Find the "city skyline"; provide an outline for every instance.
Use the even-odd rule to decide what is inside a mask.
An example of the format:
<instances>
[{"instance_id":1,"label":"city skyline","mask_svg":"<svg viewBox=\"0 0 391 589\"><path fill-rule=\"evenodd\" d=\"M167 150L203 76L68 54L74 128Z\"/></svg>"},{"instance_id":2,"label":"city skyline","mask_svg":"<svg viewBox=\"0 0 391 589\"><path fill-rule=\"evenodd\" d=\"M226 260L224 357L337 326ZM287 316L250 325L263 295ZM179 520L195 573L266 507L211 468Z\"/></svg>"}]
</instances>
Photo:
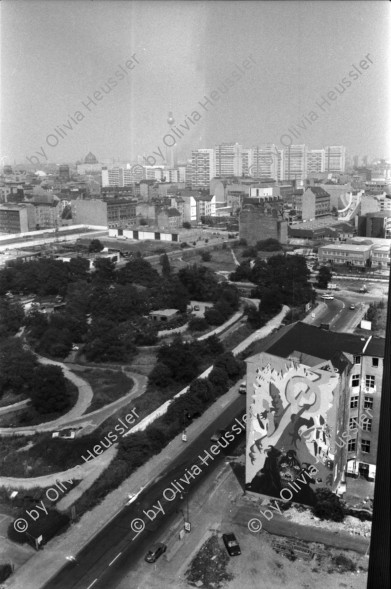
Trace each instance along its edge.
<instances>
[{"instance_id":1,"label":"city skyline","mask_svg":"<svg viewBox=\"0 0 391 589\"><path fill-rule=\"evenodd\" d=\"M281 150L289 141L315 148L325 145L345 145L350 155L368 155L369 159L389 158L390 148L386 132L389 95L385 72L389 71L389 58L384 46L389 20L388 7L382 3L317 3L227 3L125 2L107 3L46 2L12 3L2 2L3 66L3 134L1 157L8 157L7 163L28 163L28 157L37 156L42 163L76 161L91 151L102 161L109 158L136 161L138 155L151 153L163 145L163 138L170 130L166 115L172 111L179 134L176 146L179 161L189 157L192 149L206 148L232 140L248 146L275 143Z\"/></svg>"}]
</instances>

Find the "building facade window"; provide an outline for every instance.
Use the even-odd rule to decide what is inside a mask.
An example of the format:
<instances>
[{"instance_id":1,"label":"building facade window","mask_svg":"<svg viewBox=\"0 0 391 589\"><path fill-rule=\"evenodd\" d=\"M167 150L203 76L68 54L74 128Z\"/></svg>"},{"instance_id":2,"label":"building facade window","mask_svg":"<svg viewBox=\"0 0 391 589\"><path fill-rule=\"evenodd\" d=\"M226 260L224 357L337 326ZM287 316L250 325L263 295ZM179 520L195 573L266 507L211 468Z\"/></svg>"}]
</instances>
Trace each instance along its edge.
<instances>
[{"instance_id":1,"label":"building facade window","mask_svg":"<svg viewBox=\"0 0 391 589\"><path fill-rule=\"evenodd\" d=\"M361 443L361 448L362 452L369 453L370 451L370 440L362 440Z\"/></svg>"},{"instance_id":2,"label":"building facade window","mask_svg":"<svg viewBox=\"0 0 391 589\"><path fill-rule=\"evenodd\" d=\"M351 397L350 402L350 408L353 409L358 407L358 401L359 397L357 396L353 396L355 397Z\"/></svg>"},{"instance_id":3,"label":"building facade window","mask_svg":"<svg viewBox=\"0 0 391 589\"><path fill-rule=\"evenodd\" d=\"M354 364L360 364L361 360L361 357L359 356L354 356Z\"/></svg>"},{"instance_id":4,"label":"building facade window","mask_svg":"<svg viewBox=\"0 0 391 589\"><path fill-rule=\"evenodd\" d=\"M352 452L356 451L356 439L349 439L347 449L348 447L348 452Z\"/></svg>"},{"instance_id":5,"label":"building facade window","mask_svg":"<svg viewBox=\"0 0 391 589\"><path fill-rule=\"evenodd\" d=\"M352 375L352 387L358 387L360 383L360 375L358 374L354 375Z\"/></svg>"},{"instance_id":6,"label":"building facade window","mask_svg":"<svg viewBox=\"0 0 391 589\"><path fill-rule=\"evenodd\" d=\"M364 409L372 409L373 407L373 398L370 396L365 396L364 399Z\"/></svg>"},{"instance_id":7,"label":"building facade window","mask_svg":"<svg viewBox=\"0 0 391 589\"><path fill-rule=\"evenodd\" d=\"M350 418L349 421L349 430L352 430L357 429L357 419L355 418Z\"/></svg>"},{"instance_id":8,"label":"building facade window","mask_svg":"<svg viewBox=\"0 0 391 589\"><path fill-rule=\"evenodd\" d=\"M372 360L372 366L374 367L378 367L379 365L379 358L377 358L373 357Z\"/></svg>"},{"instance_id":9,"label":"building facade window","mask_svg":"<svg viewBox=\"0 0 391 589\"><path fill-rule=\"evenodd\" d=\"M365 431L371 432L372 428L372 419L369 418L362 421L362 429Z\"/></svg>"},{"instance_id":10,"label":"building facade window","mask_svg":"<svg viewBox=\"0 0 391 589\"><path fill-rule=\"evenodd\" d=\"M375 384L375 376L371 375L366 375L365 379L365 383L366 387L374 388Z\"/></svg>"}]
</instances>

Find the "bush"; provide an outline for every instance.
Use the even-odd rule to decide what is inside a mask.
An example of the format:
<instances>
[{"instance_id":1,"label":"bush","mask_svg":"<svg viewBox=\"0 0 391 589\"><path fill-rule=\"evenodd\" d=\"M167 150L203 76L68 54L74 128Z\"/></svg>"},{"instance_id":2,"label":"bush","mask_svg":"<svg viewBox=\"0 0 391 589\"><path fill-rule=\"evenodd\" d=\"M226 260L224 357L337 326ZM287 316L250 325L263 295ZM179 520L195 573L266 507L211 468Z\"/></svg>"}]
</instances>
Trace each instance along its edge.
<instances>
[{"instance_id":1,"label":"bush","mask_svg":"<svg viewBox=\"0 0 391 589\"><path fill-rule=\"evenodd\" d=\"M349 558L342 554L341 554L334 556L332 559L332 563L338 568L338 572L340 573L351 572L356 572L356 565L353 560Z\"/></svg>"},{"instance_id":2,"label":"bush","mask_svg":"<svg viewBox=\"0 0 391 589\"><path fill-rule=\"evenodd\" d=\"M199 317L195 317L190 320L188 327L190 331L203 331L209 328L209 324L206 320L205 318Z\"/></svg>"},{"instance_id":3,"label":"bush","mask_svg":"<svg viewBox=\"0 0 391 589\"><path fill-rule=\"evenodd\" d=\"M32 390L30 396L33 407L41 414L53 413L66 410L70 404L70 397L67 390L66 381L61 368L57 366L44 366L40 365L35 369L32 385Z\"/></svg>"},{"instance_id":4,"label":"bush","mask_svg":"<svg viewBox=\"0 0 391 589\"><path fill-rule=\"evenodd\" d=\"M208 262L212 260L212 256L211 256L210 252L206 251L201 254L202 261L204 262Z\"/></svg>"},{"instance_id":5,"label":"bush","mask_svg":"<svg viewBox=\"0 0 391 589\"><path fill-rule=\"evenodd\" d=\"M46 506L48 512L47 515L43 513L41 517L35 521L29 523L28 530L28 534L25 532L17 532L14 527L14 522L11 522L8 528L8 538L12 541L22 544L29 543L35 546L34 538L38 538L41 534L43 537L43 543L45 544L53 537L69 525L70 520L69 516L54 509L51 509Z\"/></svg>"},{"instance_id":6,"label":"bush","mask_svg":"<svg viewBox=\"0 0 391 589\"><path fill-rule=\"evenodd\" d=\"M256 247L252 246L245 249L242 253L242 257L252 258L256 258L258 253Z\"/></svg>"},{"instance_id":7,"label":"bush","mask_svg":"<svg viewBox=\"0 0 391 589\"><path fill-rule=\"evenodd\" d=\"M278 240L271 238L267 238L269 239L258 241L256 244L256 248L257 250L270 252L275 251L280 251L283 249L282 246Z\"/></svg>"},{"instance_id":8,"label":"bush","mask_svg":"<svg viewBox=\"0 0 391 589\"><path fill-rule=\"evenodd\" d=\"M316 501L315 505L312 509L313 514L323 520L329 520L337 522L342 522L345 516L345 512L338 496L333 493L329 488L323 488L315 490Z\"/></svg>"}]
</instances>

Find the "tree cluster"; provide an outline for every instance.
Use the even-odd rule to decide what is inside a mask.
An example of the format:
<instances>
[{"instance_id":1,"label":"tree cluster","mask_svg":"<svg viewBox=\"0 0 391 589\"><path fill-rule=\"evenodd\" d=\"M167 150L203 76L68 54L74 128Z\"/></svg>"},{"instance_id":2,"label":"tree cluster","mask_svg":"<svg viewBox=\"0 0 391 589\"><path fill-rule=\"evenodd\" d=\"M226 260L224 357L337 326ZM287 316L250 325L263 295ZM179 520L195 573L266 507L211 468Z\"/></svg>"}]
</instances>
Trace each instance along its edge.
<instances>
[{"instance_id":1,"label":"tree cluster","mask_svg":"<svg viewBox=\"0 0 391 589\"><path fill-rule=\"evenodd\" d=\"M226 393L229 389L245 372L245 363L237 359L228 351L217 357L213 369L207 378L193 380L187 392L174 400L169 406L167 413L142 432L138 432L121 439L119 445L118 460L125 461L130 465L131 471L145 463L150 457L160 452L162 448L195 419L201 415L217 398Z\"/></svg>"},{"instance_id":2,"label":"tree cluster","mask_svg":"<svg viewBox=\"0 0 391 589\"><path fill-rule=\"evenodd\" d=\"M332 273L330 269L326 266L321 266L319 269L317 276L317 286L322 289L326 289L328 285L332 278Z\"/></svg>"},{"instance_id":3,"label":"tree cluster","mask_svg":"<svg viewBox=\"0 0 391 589\"><path fill-rule=\"evenodd\" d=\"M182 341L181 336L177 336L170 345L166 344L160 347L157 358L157 362L149 377L150 383L160 388L165 389L174 383L178 383L185 384L194 379L199 372L200 367L205 358L213 358L223 350L223 346L215 335L201 342L196 341L188 343Z\"/></svg>"},{"instance_id":4,"label":"tree cluster","mask_svg":"<svg viewBox=\"0 0 391 589\"><path fill-rule=\"evenodd\" d=\"M295 306L301 306L312 300L314 296L314 292L309 281L310 275L304 256L289 256L277 255L270 257L267 261L256 259L252 265L249 261L242 262L230 277L231 281L250 281L257 285L250 295L255 298L259 298L261 302L258 309L251 306L248 310L248 318L253 327L258 328L265 324L270 318L281 310L282 305Z\"/></svg>"},{"instance_id":5,"label":"tree cluster","mask_svg":"<svg viewBox=\"0 0 391 589\"><path fill-rule=\"evenodd\" d=\"M53 295L59 295L64 296L67 291L67 287L69 283L82 279L87 280L89 265L88 260L81 258L74 258L69 262L65 262L47 258L40 259L26 262L18 260L9 263L6 268L0 270L0 296L5 294L9 291L15 293L32 294L36 294L40 296Z\"/></svg>"}]
</instances>

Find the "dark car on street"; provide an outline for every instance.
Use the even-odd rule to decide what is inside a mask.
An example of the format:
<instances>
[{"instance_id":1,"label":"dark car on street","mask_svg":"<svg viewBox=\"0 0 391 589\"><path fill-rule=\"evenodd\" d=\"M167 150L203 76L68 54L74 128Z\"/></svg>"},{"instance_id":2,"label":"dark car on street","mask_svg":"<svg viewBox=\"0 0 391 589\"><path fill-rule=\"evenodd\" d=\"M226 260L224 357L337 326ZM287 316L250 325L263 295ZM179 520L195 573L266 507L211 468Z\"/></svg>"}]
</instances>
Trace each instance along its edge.
<instances>
[{"instance_id":1,"label":"dark car on street","mask_svg":"<svg viewBox=\"0 0 391 589\"><path fill-rule=\"evenodd\" d=\"M157 543L159 544L154 545L151 550L149 550L145 557L145 561L149 563L153 563L167 550L167 546L166 545L162 543Z\"/></svg>"},{"instance_id":2,"label":"dark car on street","mask_svg":"<svg viewBox=\"0 0 391 589\"><path fill-rule=\"evenodd\" d=\"M241 550L239 545L234 534L233 533L229 533L227 534L223 534L222 537L223 541L228 552L230 556L234 556L239 555L241 554Z\"/></svg>"}]
</instances>

